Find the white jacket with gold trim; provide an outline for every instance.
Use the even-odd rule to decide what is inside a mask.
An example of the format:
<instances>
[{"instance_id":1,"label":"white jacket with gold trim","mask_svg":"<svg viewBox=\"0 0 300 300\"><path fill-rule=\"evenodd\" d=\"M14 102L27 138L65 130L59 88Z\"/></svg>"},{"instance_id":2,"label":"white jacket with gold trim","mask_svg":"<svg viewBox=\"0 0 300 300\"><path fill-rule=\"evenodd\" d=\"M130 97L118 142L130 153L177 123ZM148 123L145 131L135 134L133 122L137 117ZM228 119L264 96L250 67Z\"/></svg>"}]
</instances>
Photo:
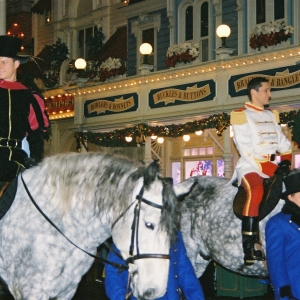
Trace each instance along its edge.
<instances>
[{"instance_id":1,"label":"white jacket with gold trim","mask_svg":"<svg viewBox=\"0 0 300 300\"><path fill-rule=\"evenodd\" d=\"M232 183L237 177L240 185L241 180L244 175L250 172L254 172L259 173L262 177L267 178L268 176L261 172L262 169L260 164L270 160L271 154L282 154L291 153L291 144L290 142L283 133L280 125L279 124L279 116L278 111L274 110L266 109L256 106L249 102L245 103L245 107L231 112L231 124L233 129L234 135L233 139L241 156L237 163L235 172L231 180ZM278 163L277 161L273 161L274 165Z\"/></svg>"}]
</instances>

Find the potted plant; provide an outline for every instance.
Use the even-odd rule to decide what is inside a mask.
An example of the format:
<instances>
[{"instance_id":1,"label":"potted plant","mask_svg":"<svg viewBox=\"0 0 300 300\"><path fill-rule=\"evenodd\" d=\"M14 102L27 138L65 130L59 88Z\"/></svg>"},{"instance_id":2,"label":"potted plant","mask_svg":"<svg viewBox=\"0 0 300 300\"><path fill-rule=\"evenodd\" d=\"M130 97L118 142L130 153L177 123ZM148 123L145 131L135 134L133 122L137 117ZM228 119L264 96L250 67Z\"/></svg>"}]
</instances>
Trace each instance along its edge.
<instances>
[{"instance_id":1,"label":"potted plant","mask_svg":"<svg viewBox=\"0 0 300 300\"><path fill-rule=\"evenodd\" d=\"M112 58L110 57L100 64L99 75L100 81L104 82L104 81L113 76L117 76L125 74L125 73L127 69L124 63L123 64L120 58Z\"/></svg>"},{"instance_id":2,"label":"potted plant","mask_svg":"<svg viewBox=\"0 0 300 300\"><path fill-rule=\"evenodd\" d=\"M264 25L260 25L256 26L254 30L251 34L250 37L249 44L252 49L260 49L262 46L266 48L269 46L277 45L278 44L286 41L292 36L294 29L292 26L287 26L284 21L272 21L269 23Z\"/></svg>"},{"instance_id":3,"label":"potted plant","mask_svg":"<svg viewBox=\"0 0 300 300\"><path fill-rule=\"evenodd\" d=\"M199 44L197 43L186 42L184 43L174 44L174 45L168 48L166 55L166 65L170 67L174 67L178 63L187 63L193 61L198 57L199 53L198 48L199 50Z\"/></svg>"},{"instance_id":4,"label":"potted plant","mask_svg":"<svg viewBox=\"0 0 300 300\"><path fill-rule=\"evenodd\" d=\"M99 72L99 65L98 61L87 61L87 65L85 69L77 69L75 66L75 60L71 60L73 61L70 61L68 71L67 69L67 74L75 74L77 78L81 78L94 79L96 78Z\"/></svg>"},{"instance_id":5,"label":"potted plant","mask_svg":"<svg viewBox=\"0 0 300 300\"><path fill-rule=\"evenodd\" d=\"M68 59L69 50L65 43L61 42L60 38L59 37L56 43L51 45L47 45L44 47L44 51L49 54L48 55L47 60L47 64L49 65L48 69L43 71L41 78L44 84L47 88L52 88L59 83L59 79L60 67L63 61L67 59Z\"/></svg>"}]
</instances>

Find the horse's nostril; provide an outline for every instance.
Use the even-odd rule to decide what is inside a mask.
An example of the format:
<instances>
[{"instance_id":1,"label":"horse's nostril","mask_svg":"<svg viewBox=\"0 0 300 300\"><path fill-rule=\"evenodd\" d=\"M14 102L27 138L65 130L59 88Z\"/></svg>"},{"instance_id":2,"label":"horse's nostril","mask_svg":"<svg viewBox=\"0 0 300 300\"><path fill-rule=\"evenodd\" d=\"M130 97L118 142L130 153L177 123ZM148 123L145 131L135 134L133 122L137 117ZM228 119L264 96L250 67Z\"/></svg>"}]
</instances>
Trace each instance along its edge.
<instances>
[{"instance_id":1,"label":"horse's nostril","mask_svg":"<svg viewBox=\"0 0 300 300\"><path fill-rule=\"evenodd\" d=\"M151 288L148 289L144 292L143 297L145 299L153 299L154 294L155 296L156 290L157 289Z\"/></svg>"}]
</instances>

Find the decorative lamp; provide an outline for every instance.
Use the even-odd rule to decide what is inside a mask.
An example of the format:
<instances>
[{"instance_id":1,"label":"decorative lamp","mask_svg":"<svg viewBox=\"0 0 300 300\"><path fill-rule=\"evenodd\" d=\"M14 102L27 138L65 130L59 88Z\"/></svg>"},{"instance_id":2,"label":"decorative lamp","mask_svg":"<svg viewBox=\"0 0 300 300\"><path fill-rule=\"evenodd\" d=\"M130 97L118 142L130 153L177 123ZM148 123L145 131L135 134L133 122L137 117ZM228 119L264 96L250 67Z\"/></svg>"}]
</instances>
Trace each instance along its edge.
<instances>
[{"instance_id":1,"label":"decorative lamp","mask_svg":"<svg viewBox=\"0 0 300 300\"><path fill-rule=\"evenodd\" d=\"M196 131L195 134L199 136L204 132L201 130L200 131Z\"/></svg>"},{"instance_id":2,"label":"decorative lamp","mask_svg":"<svg viewBox=\"0 0 300 300\"><path fill-rule=\"evenodd\" d=\"M126 136L125 138L126 142L130 143L132 141L132 137L130 136Z\"/></svg>"},{"instance_id":3,"label":"decorative lamp","mask_svg":"<svg viewBox=\"0 0 300 300\"><path fill-rule=\"evenodd\" d=\"M78 69L85 69L87 64L85 60L83 58L79 58L77 59L76 59L75 63L75 67Z\"/></svg>"},{"instance_id":4,"label":"decorative lamp","mask_svg":"<svg viewBox=\"0 0 300 300\"><path fill-rule=\"evenodd\" d=\"M221 25L217 27L216 32L217 36L221 38L222 40L222 46L215 50L214 51L218 56L219 59L228 59L230 55L234 52L235 49L229 48L227 47L225 42L226 38L230 35L231 31L229 26L224 24Z\"/></svg>"},{"instance_id":5,"label":"decorative lamp","mask_svg":"<svg viewBox=\"0 0 300 300\"><path fill-rule=\"evenodd\" d=\"M141 75L148 75L150 72L154 67L153 65L149 65L148 62L148 57L152 52L153 48L152 47L149 43L143 43L140 47L140 52L143 56L143 61L142 65L138 67L138 71L139 70Z\"/></svg>"},{"instance_id":6,"label":"decorative lamp","mask_svg":"<svg viewBox=\"0 0 300 300\"><path fill-rule=\"evenodd\" d=\"M221 38L222 40L222 47L227 47L225 42L226 38L230 35L231 31L230 27L228 25L222 24L223 25L218 26L216 30L216 32L217 36Z\"/></svg>"},{"instance_id":7,"label":"decorative lamp","mask_svg":"<svg viewBox=\"0 0 300 300\"><path fill-rule=\"evenodd\" d=\"M190 140L190 135L183 135L183 139L186 143L187 142Z\"/></svg>"},{"instance_id":8,"label":"decorative lamp","mask_svg":"<svg viewBox=\"0 0 300 300\"><path fill-rule=\"evenodd\" d=\"M152 135L151 138L153 140L157 139L157 136L156 135Z\"/></svg>"},{"instance_id":9,"label":"decorative lamp","mask_svg":"<svg viewBox=\"0 0 300 300\"><path fill-rule=\"evenodd\" d=\"M152 47L149 43L143 43L140 47L140 52L143 56L143 64L148 64L148 57L152 52L153 48Z\"/></svg>"},{"instance_id":10,"label":"decorative lamp","mask_svg":"<svg viewBox=\"0 0 300 300\"><path fill-rule=\"evenodd\" d=\"M162 137L158 137L157 140L158 143L161 144L164 142L164 138Z\"/></svg>"}]
</instances>

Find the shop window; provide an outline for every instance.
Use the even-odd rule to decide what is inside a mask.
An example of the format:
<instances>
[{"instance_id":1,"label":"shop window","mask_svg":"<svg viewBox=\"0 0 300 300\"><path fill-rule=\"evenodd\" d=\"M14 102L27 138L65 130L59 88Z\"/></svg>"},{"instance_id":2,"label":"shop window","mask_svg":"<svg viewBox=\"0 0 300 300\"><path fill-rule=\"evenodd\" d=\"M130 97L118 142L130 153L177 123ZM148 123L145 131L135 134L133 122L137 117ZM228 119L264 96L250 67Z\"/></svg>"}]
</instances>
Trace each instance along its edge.
<instances>
[{"instance_id":1,"label":"shop window","mask_svg":"<svg viewBox=\"0 0 300 300\"><path fill-rule=\"evenodd\" d=\"M199 148L199 155L205 155L206 153L206 148Z\"/></svg>"},{"instance_id":2,"label":"shop window","mask_svg":"<svg viewBox=\"0 0 300 300\"><path fill-rule=\"evenodd\" d=\"M225 177L224 164L224 160L222 159L217 159L217 177Z\"/></svg>"},{"instance_id":3,"label":"shop window","mask_svg":"<svg viewBox=\"0 0 300 300\"><path fill-rule=\"evenodd\" d=\"M199 148L186 148L183 150L184 154L184 156L194 156L213 155L214 151L213 147L201 147Z\"/></svg>"},{"instance_id":4,"label":"shop window","mask_svg":"<svg viewBox=\"0 0 300 300\"><path fill-rule=\"evenodd\" d=\"M181 163L179 162L172 162L172 173L173 183L174 185L179 183L180 181L181 183Z\"/></svg>"},{"instance_id":5,"label":"shop window","mask_svg":"<svg viewBox=\"0 0 300 300\"><path fill-rule=\"evenodd\" d=\"M191 149L184 149L183 152L184 152L183 155L186 156L191 156Z\"/></svg>"},{"instance_id":6,"label":"shop window","mask_svg":"<svg viewBox=\"0 0 300 300\"><path fill-rule=\"evenodd\" d=\"M300 168L300 154L295 154L294 157L294 167L296 168Z\"/></svg>"},{"instance_id":7,"label":"shop window","mask_svg":"<svg viewBox=\"0 0 300 300\"><path fill-rule=\"evenodd\" d=\"M193 40L193 6L190 6L186 8L185 17L185 41L188 41Z\"/></svg>"},{"instance_id":8,"label":"shop window","mask_svg":"<svg viewBox=\"0 0 300 300\"><path fill-rule=\"evenodd\" d=\"M192 149L191 150L191 156L198 156L198 148L194 148Z\"/></svg>"},{"instance_id":9,"label":"shop window","mask_svg":"<svg viewBox=\"0 0 300 300\"><path fill-rule=\"evenodd\" d=\"M214 153L213 148L214 147L207 147L207 154L212 155Z\"/></svg>"},{"instance_id":10,"label":"shop window","mask_svg":"<svg viewBox=\"0 0 300 300\"><path fill-rule=\"evenodd\" d=\"M212 176L212 160L198 160L196 161L186 161L185 164L185 179L192 177L201 175L204 176Z\"/></svg>"}]
</instances>

